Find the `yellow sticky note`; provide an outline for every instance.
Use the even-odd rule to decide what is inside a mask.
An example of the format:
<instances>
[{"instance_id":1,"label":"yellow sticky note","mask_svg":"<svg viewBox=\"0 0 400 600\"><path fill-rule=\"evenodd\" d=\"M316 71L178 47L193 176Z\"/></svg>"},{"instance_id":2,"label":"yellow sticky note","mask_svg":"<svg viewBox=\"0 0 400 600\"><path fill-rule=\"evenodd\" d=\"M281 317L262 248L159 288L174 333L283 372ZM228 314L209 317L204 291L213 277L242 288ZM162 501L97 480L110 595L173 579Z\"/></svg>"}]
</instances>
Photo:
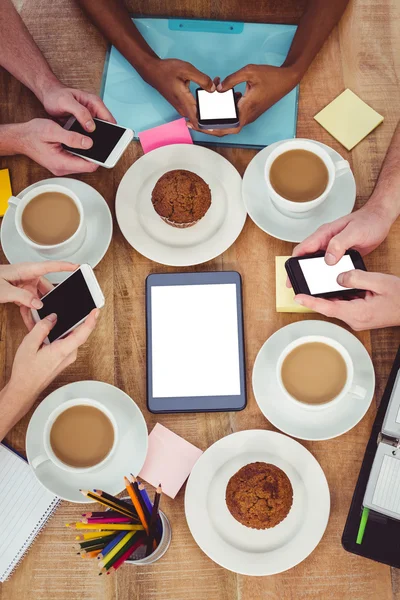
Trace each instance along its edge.
<instances>
[{"instance_id":1,"label":"yellow sticky note","mask_svg":"<svg viewBox=\"0 0 400 600\"><path fill-rule=\"evenodd\" d=\"M0 172L0 216L4 215L8 207L8 201L12 194L10 179L8 169L2 169Z\"/></svg>"},{"instance_id":2,"label":"yellow sticky note","mask_svg":"<svg viewBox=\"0 0 400 600\"><path fill-rule=\"evenodd\" d=\"M374 110L349 89L347 89L317 114L314 118L324 128L348 150L353 148L384 120L384 117Z\"/></svg>"},{"instance_id":3,"label":"yellow sticky note","mask_svg":"<svg viewBox=\"0 0 400 600\"><path fill-rule=\"evenodd\" d=\"M314 311L298 304L294 300L294 292L292 288L286 287L286 283L287 275L285 267L285 262L291 257L287 256L275 256L276 280L276 312L301 313L310 313Z\"/></svg>"}]
</instances>

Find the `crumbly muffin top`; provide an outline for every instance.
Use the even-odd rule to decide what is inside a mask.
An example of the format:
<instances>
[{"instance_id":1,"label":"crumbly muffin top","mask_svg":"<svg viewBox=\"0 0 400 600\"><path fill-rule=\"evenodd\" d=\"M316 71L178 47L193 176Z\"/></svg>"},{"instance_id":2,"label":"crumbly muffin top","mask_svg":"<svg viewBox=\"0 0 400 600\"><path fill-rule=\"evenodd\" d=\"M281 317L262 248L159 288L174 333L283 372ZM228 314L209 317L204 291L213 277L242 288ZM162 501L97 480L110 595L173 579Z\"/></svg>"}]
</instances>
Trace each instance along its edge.
<instances>
[{"instance_id":1,"label":"crumbly muffin top","mask_svg":"<svg viewBox=\"0 0 400 600\"><path fill-rule=\"evenodd\" d=\"M152 202L155 210L161 217L166 218L173 222L180 223L189 223L197 221L203 217L211 205L211 194L210 189L206 182L196 174L190 171L184 170L173 170L164 174L157 182L152 193Z\"/></svg>"}]
</instances>

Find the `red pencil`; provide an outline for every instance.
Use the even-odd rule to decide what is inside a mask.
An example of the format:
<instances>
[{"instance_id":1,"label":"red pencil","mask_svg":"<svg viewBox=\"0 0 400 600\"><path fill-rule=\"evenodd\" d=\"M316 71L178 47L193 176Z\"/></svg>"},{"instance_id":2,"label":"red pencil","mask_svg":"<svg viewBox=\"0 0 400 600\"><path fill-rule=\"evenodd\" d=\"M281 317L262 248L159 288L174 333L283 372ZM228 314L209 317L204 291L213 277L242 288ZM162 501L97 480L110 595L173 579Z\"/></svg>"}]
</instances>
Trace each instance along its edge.
<instances>
[{"instance_id":1,"label":"red pencil","mask_svg":"<svg viewBox=\"0 0 400 600\"><path fill-rule=\"evenodd\" d=\"M117 570L131 555L136 549L142 545L144 545L144 538L141 538L122 555L114 564L110 569L111 572L111 569Z\"/></svg>"},{"instance_id":2,"label":"red pencil","mask_svg":"<svg viewBox=\"0 0 400 600\"><path fill-rule=\"evenodd\" d=\"M82 523L107 524L116 523L133 523L133 520L127 517L112 517L110 518L88 518L82 519Z\"/></svg>"}]
</instances>

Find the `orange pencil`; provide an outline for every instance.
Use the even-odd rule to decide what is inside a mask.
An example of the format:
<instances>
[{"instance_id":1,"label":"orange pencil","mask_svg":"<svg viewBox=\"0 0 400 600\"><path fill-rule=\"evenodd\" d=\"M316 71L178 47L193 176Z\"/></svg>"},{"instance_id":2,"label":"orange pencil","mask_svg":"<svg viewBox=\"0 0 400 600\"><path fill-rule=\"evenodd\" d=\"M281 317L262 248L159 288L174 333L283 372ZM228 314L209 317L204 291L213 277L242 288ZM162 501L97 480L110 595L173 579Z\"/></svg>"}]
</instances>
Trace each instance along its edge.
<instances>
[{"instance_id":1,"label":"orange pencil","mask_svg":"<svg viewBox=\"0 0 400 600\"><path fill-rule=\"evenodd\" d=\"M88 551L90 552L84 552L86 551L81 552L81 556L87 558L95 558L101 551L101 549L97 549L99 550Z\"/></svg>"},{"instance_id":2,"label":"orange pencil","mask_svg":"<svg viewBox=\"0 0 400 600\"><path fill-rule=\"evenodd\" d=\"M141 505L137 497L132 483L128 479L127 477L124 477L124 480L127 491L132 501L134 507L139 517L145 531L148 536L149 533L149 527L146 519Z\"/></svg>"}]
</instances>

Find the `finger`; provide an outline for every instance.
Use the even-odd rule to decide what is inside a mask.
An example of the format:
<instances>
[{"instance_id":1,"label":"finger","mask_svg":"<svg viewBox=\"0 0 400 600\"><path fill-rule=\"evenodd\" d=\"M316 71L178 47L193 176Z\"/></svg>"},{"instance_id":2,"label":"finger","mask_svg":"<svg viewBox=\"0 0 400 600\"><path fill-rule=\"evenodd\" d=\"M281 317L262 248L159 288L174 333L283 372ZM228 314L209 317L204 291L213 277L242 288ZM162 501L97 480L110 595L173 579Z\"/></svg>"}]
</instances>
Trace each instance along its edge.
<instances>
[{"instance_id":1,"label":"finger","mask_svg":"<svg viewBox=\"0 0 400 600\"><path fill-rule=\"evenodd\" d=\"M43 277L41 277L38 282L37 287L38 290L42 297L48 293L54 289L53 285L50 281Z\"/></svg>"},{"instance_id":2,"label":"finger","mask_svg":"<svg viewBox=\"0 0 400 600\"><path fill-rule=\"evenodd\" d=\"M18 287L6 282L4 286L4 291L2 297L2 302L11 302L28 307L28 308L39 309L43 307L43 303L31 290L23 288Z\"/></svg>"},{"instance_id":3,"label":"finger","mask_svg":"<svg viewBox=\"0 0 400 600\"><path fill-rule=\"evenodd\" d=\"M80 92L78 99L80 102L88 107L92 116L112 123L116 123L117 121L100 98L94 94L90 94L85 92ZM88 131L92 131L89 128Z\"/></svg>"},{"instance_id":4,"label":"finger","mask_svg":"<svg viewBox=\"0 0 400 600\"><path fill-rule=\"evenodd\" d=\"M35 324L32 330L26 337L26 340L30 347L36 352L42 345L57 321L57 316L53 313L44 318L44 319Z\"/></svg>"},{"instance_id":5,"label":"finger","mask_svg":"<svg viewBox=\"0 0 400 600\"><path fill-rule=\"evenodd\" d=\"M213 82L216 87L220 84L221 80L219 76L218 76L214 78L213 81Z\"/></svg>"},{"instance_id":6,"label":"finger","mask_svg":"<svg viewBox=\"0 0 400 600\"><path fill-rule=\"evenodd\" d=\"M346 226L348 222L348 217L344 218L341 218L333 222L322 225L311 235L295 247L292 256L300 256L317 252L321 250L325 250L332 238L341 232ZM335 265L337 261L330 263L328 258L327 264Z\"/></svg>"},{"instance_id":7,"label":"finger","mask_svg":"<svg viewBox=\"0 0 400 600\"><path fill-rule=\"evenodd\" d=\"M50 141L58 142L64 144L69 147L76 149L90 149L93 145L93 140L89 137L76 132L70 131L61 127L57 123L57 129L52 130L52 139Z\"/></svg>"},{"instance_id":8,"label":"finger","mask_svg":"<svg viewBox=\"0 0 400 600\"><path fill-rule=\"evenodd\" d=\"M27 262L25 263L21 263L14 265L9 275L6 276L7 281L16 281L20 282L27 281L37 278L50 273L75 271L80 266L77 264L64 261L42 261L44 262L32 263Z\"/></svg>"},{"instance_id":9,"label":"finger","mask_svg":"<svg viewBox=\"0 0 400 600\"><path fill-rule=\"evenodd\" d=\"M30 309L24 306L20 306L20 313L24 323L28 330L29 331L31 331L35 325L35 321L33 320L32 313Z\"/></svg>"},{"instance_id":10,"label":"finger","mask_svg":"<svg viewBox=\"0 0 400 600\"><path fill-rule=\"evenodd\" d=\"M357 227L354 223L349 223L344 229L331 238L326 248L325 261L330 265L336 264L343 256L348 249L356 245L360 240L360 234Z\"/></svg>"},{"instance_id":11,"label":"finger","mask_svg":"<svg viewBox=\"0 0 400 600\"><path fill-rule=\"evenodd\" d=\"M81 125L85 130L91 132L95 130L95 124L92 115L86 106L85 106L76 99L72 93L64 100L63 107L64 111L69 113L74 116ZM83 92L81 94L85 95Z\"/></svg>"},{"instance_id":12,"label":"finger","mask_svg":"<svg viewBox=\"0 0 400 600\"><path fill-rule=\"evenodd\" d=\"M85 343L94 329L100 313L99 309L92 310L87 319L65 338L54 342L55 349L59 348L64 352L66 356L78 349L81 345Z\"/></svg>"},{"instance_id":13,"label":"finger","mask_svg":"<svg viewBox=\"0 0 400 600\"><path fill-rule=\"evenodd\" d=\"M337 278L337 282L344 287L371 291L379 294L380 293L384 292L387 285L387 276L380 273L374 273L356 269L339 274Z\"/></svg>"},{"instance_id":14,"label":"finger","mask_svg":"<svg viewBox=\"0 0 400 600\"><path fill-rule=\"evenodd\" d=\"M349 306L351 305L351 301L329 300L314 297L310 295L302 294L297 294L294 299L296 303L301 305L321 314L331 318L337 318L346 321L349 316ZM347 316L346 313L346 308L347 310Z\"/></svg>"},{"instance_id":15,"label":"finger","mask_svg":"<svg viewBox=\"0 0 400 600\"><path fill-rule=\"evenodd\" d=\"M185 77L190 80L196 83L203 89L211 93L215 91L216 87L214 83L210 77L197 69L193 65L189 65L189 66L185 72Z\"/></svg>"},{"instance_id":16,"label":"finger","mask_svg":"<svg viewBox=\"0 0 400 600\"><path fill-rule=\"evenodd\" d=\"M98 169L99 165L95 164L77 156L75 156L66 151L62 151L58 156L57 161L57 165L54 165L53 169L50 169L55 175L60 176L71 174L80 173L89 173L94 172Z\"/></svg>"},{"instance_id":17,"label":"finger","mask_svg":"<svg viewBox=\"0 0 400 600\"><path fill-rule=\"evenodd\" d=\"M250 75L249 71L247 67L243 67L243 68L229 75L219 84L217 88L219 92L227 91L228 90L243 82L247 82L247 79Z\"/></svg>"}]
</instances>

